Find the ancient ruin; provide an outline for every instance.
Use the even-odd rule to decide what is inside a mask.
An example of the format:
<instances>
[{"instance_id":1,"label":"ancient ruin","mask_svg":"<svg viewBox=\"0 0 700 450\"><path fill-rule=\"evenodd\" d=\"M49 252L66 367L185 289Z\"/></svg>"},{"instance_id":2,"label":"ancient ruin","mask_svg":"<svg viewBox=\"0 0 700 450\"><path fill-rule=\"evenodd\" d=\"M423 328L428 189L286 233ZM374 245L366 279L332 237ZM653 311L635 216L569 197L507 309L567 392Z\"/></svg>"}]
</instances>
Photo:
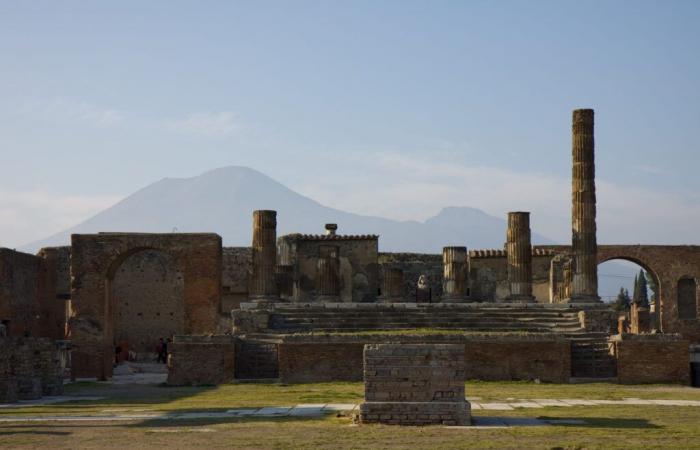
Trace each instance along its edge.
<instances>
[{"instance_id":1,"label":"ancient ruin","mask_svg":"<svg viewBox=\"0 0 700 450\"><path fill-rule=\"evenodd\" d=\"M277 212L253 211L253 235L251 247L223 247L220 236L210 233L106 233L73 235L70 246L43 249L35 255L0 248L0 334L12 340L30 336L69 343L71 378L110 379L117 346L121 349L116 361L153 358L152 349L159 337L172 337L169 384L215 384L246 379L278 379L288 382L362 380L363 346L378 352L422 352L418 344L457 346L465 359L464 378L490 380L538 380L564 383L582 378L624 382L690 382L690 344L700 345L698 280L700 276L700 246L628 245L597 245L593 120L593 110L573 111L572 244L532 246L529 212L510 212L504 249L467 249L467 245L444 247L442 254L380 253L378 235L344 235L337 224L326 224L324 234L288 234L277 237ZM597 265L615 258L639 263L655 281L657 296L649 308L636 304L618 331L619 314L600 301L597 289ZM0 386L8 399L14 379L35 379L17 359L0 359ZM367 401L383 392L375 383ZM372 358L364 373L384 370L373 366ZM433 374L421 372L419 382L427 381ZM657 363L637 354L658 355ZM443 419L458 424L463 419Z\"/></svg>"}]
</instances>

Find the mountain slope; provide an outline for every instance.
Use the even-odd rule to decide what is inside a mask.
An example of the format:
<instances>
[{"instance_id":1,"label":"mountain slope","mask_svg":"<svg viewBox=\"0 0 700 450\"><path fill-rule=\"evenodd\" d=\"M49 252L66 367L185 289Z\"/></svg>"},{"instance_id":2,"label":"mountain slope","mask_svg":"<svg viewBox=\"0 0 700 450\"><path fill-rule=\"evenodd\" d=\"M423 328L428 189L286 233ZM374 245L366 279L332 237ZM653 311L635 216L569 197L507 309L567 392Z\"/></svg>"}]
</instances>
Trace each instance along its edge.
<instances>
[{"instance_id":1,"label":"mountain slope","mask_svg":"<svg viewBox=\"0 0 700 450\"><path fill-rule=\"evenodd\" d=\"M166 178L141 189L120 202L78 225L48 238L25 246L24 250L35 251L40 247L69 244L71 233L93 233L101 231L164 232L216 232L223 237L224 245L231 246L249 245L251 241L252 211L256 209L273 209L278 211L278 235L295 232L308 233L322 233L325 222L339 223L339 232L345 234L380 234L380 250L439 253L444 245L465 245L470 248L501 248L505 238L506 223L504 219L491 216L477 209L464 207L448 207L423 223L415 221L398 221L349 213L324 206L287 188L264 174L245 167L224 167L190 178ZM547 238L533 233L533 243L552 243Z\"/></svg>"}]
</instances>

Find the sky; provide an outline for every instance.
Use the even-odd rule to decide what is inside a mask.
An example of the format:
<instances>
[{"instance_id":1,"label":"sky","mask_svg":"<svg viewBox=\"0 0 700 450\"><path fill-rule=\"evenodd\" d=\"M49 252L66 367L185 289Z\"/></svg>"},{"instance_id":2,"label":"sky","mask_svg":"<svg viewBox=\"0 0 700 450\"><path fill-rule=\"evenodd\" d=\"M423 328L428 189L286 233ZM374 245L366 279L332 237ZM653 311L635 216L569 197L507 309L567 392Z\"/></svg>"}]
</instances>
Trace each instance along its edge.
<instances>
[{"instance_id":1,"label":"sky","mask_svg":"<svg viewBox=\"0 0 700 450\"><path fill-rule=\"evenodd\" d=\"M0 246L17 247L70 227L145 186L165 177L189 177L226 165L249 166L326 205L353 212L406 220L424 220L446 206L472 206L502 218L510 210L532 211L532 229L562 243L570 241L571 110L584 107L595 108L599 243L700 244L700 177L696 176L700 154L696 136L700 123L700 1L319 1L315 2L153 1L0 1Z\"/></svg>"}]
</instances>

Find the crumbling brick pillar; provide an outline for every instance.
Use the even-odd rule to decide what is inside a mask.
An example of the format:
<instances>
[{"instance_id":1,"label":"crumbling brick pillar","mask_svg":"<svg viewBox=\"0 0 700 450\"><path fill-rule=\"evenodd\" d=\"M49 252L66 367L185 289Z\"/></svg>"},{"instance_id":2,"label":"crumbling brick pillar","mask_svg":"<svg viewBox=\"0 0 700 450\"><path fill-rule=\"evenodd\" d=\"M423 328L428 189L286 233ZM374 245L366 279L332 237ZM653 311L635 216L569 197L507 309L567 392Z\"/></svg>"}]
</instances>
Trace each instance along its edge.
<instances>
[{"instance_id":1,"label":"crumbling brick pillar","mask_svg":"<svg viewBox=\"0 0 700 450\"><path fill-rule=\"evenodd\" d=\"M636 303L632 303L630 314L630 332L633 334L638 334L649 333L651 330L650 312L648 308Z\"/></svg>"},{"instance_id":2,"label":"crumbling brick pillar","mask_svg":"<svg viewBox=\"0 0 700 450\"><path fill-rule=\"evenodd\" d=\"M454 303L465 302L468 297L468 276L469 270L467 254L467 247L443 247L443 289L442 302L449 302Z\"/></svg>"},{"instance_id":3,"label":"crumbling brick pillar","mask_svg":"<svg viewBox=\"0 0 700 450\"><path fill-rule=\"evenodd\" d=\"M252 301L279 301L279 293L275 275L276 269L276 255L277 251L276 242L276 211L268 210L256 210L253 214L252 266L249 295Z\"/></svg>"},{"instance_id":4,"label":"crumbling brick pillar","mask_svg":"<svg viewBox=\"0 0 700 450\"><path fill-rule=\"evenodd\" d=\"M383 279L380 300L389 303L394 303L405 302L404 293L404 274L402 269L391 267L385 267L383 271Z\"/></svg>"},{"instance_id":5,"label":"crumbling brick pillar","mask_svg":"<svg viewBox=\"0 0 700 450\"><path fill-rule=\"evenodd\" d=\"M532 254L529 212L508 212L508 218L507 241L506 245L507 261L507 273L510 290L510 294L507 298L507 301L521 302L534 302L535 298L532 294Z\"/></svg>"},{"instance_id":6,"label":"crumbling brick pillar","mask_svg":"<svg viewBox=\"0 0 700 450\"><path fill-rule=\"evenodd\" d=\"M317 285L318 300L324 302L338 302L340 298L340 275L339 252L339 247L334 245L319 245L319 256L317 266Z\"/></svg>"},{"instance_id":7,"label":"crumbling brick pillar","mask_svg":"<svg viewBox=\"0 0 700 450\"><path fill-rule=\"evenodd\" d=\"M572 174L572 250L573 254L571 296L566 300L571 303L584 303L601 302L598 293L597 265L596 216L595 170L594 159L594 111L590 109L581 109L573 111L572 142L573 167Z\"/></svg>"}]
</instances>

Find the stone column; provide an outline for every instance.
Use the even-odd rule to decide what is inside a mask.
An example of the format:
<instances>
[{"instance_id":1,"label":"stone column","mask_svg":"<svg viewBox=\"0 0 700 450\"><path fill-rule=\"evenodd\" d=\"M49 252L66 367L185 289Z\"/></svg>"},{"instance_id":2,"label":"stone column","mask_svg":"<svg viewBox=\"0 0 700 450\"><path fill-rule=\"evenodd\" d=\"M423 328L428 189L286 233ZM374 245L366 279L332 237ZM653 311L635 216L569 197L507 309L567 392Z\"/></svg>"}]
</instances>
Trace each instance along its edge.
<instances>
[{"instance_id":1,"label":"stone column","mask_svg":"<svg viewBox=\"0 0 700 450\"><path fill-rule=\"evenodd\" d=\"M252 268L249 296L253 301L279 301L279 294L275 276L276 266L276 211L266 210L256 210L253 214Z\"/></svg>"},{"instance_id":2,"label":"stone column","mask_svg":"<svg viewBox=\"0 0 700 450\"><path fill-rule=\"evenodd\" d=\"M454 303L465 302L467 298L468 278L469 266L468 268L467 247L443 247L443 289L442 302L450 302Z\"/></svg>"},{"instance_id":3,"label":"stone column","mask_svg":"<svg viewBox=\"0 0 700 450\"><path fill-rule=\"evenodd\" d=\"M573 258L571 296L566 300L571 303L584 303L601 302L598 294L597 271L596 210L594 151L594 111L590 109L580 109L573 112L572 138L573 169L572 174L572 254Z\"/></svg>"},{"instance_id":4,"label":"stone column","mask_svg":"<svg viewBox=\"0 0 700 450\"><path fill-rule=\"evenodd\" d=\"M510 294L505 301L522 302L534 302L535 298L532 294L532 254L529 212L508 212L508 218L507 241L506 245L507 261L507 273L510 290Z\"/></svg>"},{"instance_id":5,"label":"stone column","mask_svg":"<svg viewBox=\"0 0 700 450\"><path fill-rule=\"evenodd\" d=\"M318 301L327 302L340 302L340 278L339 247L332 245L319 245L319 256L317 264L317 289Z\"/></svg>"},{"instance_id":6,"label":"stone column","mask_svg":"<svg viewBox=\"0 0 700 450\"><path fill-rule=\"evenodd\" d=\"M383 271L383 277L382 290L380 300L389 303L394 303L405 302L404 293L404 274L402 269L389 267L385 267Z\"/></svg>"}]
</instances>

